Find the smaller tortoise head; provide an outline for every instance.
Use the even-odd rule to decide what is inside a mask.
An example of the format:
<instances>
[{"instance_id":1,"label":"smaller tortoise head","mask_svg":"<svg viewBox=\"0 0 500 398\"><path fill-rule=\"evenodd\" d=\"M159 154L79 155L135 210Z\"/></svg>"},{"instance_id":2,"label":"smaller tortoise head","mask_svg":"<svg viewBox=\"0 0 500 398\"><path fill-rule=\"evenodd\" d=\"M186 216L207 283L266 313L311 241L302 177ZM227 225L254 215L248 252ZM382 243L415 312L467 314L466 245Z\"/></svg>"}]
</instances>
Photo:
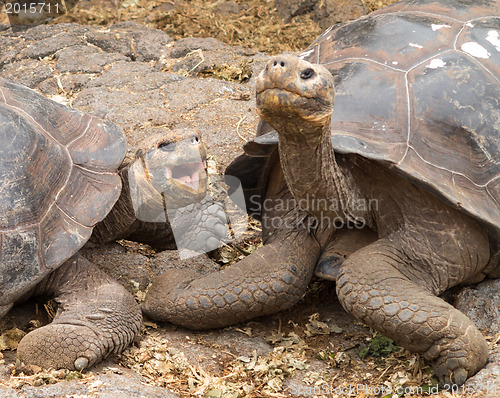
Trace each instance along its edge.
<instances>
[{"instance_id":1,"label":"smaller tortoise head","mask_svg":"<svg viewBox=\"0 0 500 398\"><path fill-rule=\"evenodd\" d=\"M334 97L333 78L329 71L323 66L316 64L312 64L297 57L289 55L281 55L271 59L258 77L256 85L258 111L261 117L281 133L286 133L287 129L282 126L292 123L303 125L306 131L310 127L323 127L329 123L333 110Z\"/></svg>"},{"instance_id":2,"label":"smaller tortoise head","mask_svg":"<svg viewBox=\"0 0 500 398\"><path fill-rule=\"evenodd\" d=\"M197 132L183 130L174 132L165 133L152 139L152 144L145 143L136 153L133 163L129 170L129 185L131 185L131 192L132 200L137 202L133 206L152 206L169 209L174 209L182 207L201 201L206 195L207 185L206 162L206 150L200 136Z\"/></svg>"}]
</instances>

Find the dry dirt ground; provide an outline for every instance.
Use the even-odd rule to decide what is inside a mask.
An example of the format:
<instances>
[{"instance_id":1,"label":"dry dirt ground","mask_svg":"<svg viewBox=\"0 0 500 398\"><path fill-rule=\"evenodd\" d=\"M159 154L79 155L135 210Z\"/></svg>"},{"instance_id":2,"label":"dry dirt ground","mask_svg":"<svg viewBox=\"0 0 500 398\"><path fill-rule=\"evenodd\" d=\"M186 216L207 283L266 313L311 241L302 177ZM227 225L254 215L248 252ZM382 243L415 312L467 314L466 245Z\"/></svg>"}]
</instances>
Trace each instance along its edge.
<instances>
[{"instance_id":1,"label":"dry dirt ground","mask_svg":"<svg viewBox=\"0 0 500 398\"><path fill-rule=\"evenodd\" d=\"M73 22L79 24L42 27L17 33L7 29L0 33L0 74L36 89L51 98L118 123L125 129L131 149L144 137L167 127L189 126L201 129L211 155L213 172L219 172L239 153L241 144L253 134L257 121L252 87L255 75L269 54L304 49L322 30L310 15L302 15L285 22L280 19L272 0L233 1L160 1L126 0L119 2L83 1L65 15L50 24ZM54 304L37 298L17 307L0 322L0 396L45 397L217 397L286 397L290 396L387 397L400 396L415 397L434 392L428 385L436 384L431 369L420 356L407 352L353 319L339 306L332 283L315 280L299 304L288 311L221 330L198 332L145 320L141 335L122 355L110 359L89 372L48 371L16 364L15 347L25 333L48 322L54 313ZM85 254L119 280L141 301L152 278L166 268L183 265L173 252L157 253L145 246L123 241L110 247L86 250ZM259 224L252 221L245 240L223 248L212 254L212 260L198 259L197 267L216 269L236 261L259 246ZM494 396L493 390L470 388L463 393L440 391L435 397ZM393 1L365 1L367 9L373 10ZM132 41L143 44L142 50L129 46ZM168 109L160 108L167 101ZM188 37L219 39L192 39Z\"/></svg>"}]
</instances>

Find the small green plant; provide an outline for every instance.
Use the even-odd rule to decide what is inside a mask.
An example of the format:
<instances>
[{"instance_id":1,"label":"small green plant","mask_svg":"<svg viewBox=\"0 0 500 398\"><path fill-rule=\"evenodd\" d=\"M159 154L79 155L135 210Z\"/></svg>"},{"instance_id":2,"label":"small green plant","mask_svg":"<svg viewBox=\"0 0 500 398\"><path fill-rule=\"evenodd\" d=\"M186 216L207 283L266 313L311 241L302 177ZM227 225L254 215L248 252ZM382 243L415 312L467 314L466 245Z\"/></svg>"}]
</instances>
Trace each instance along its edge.
<instances>
[{"instance_id":1,"label":"small green plant","mask_svg":"<svg viewBox=\"0 0 500 398\"><path fill-rule=\"evenodd\" d=\"M335 356L336 352L334 352L326 349L317 353L317 355L316 355L318 359L324 361L324 362L328 362L332 360Z\"/></svg>"},{"instance_id":2,"label":"small green plant","mask_svg":"<svg viewBox=\"0 0 500 398\"><path fill-rule=\"evenodd\" d=\"M368 347L362 348L359 352L359 357L363 360L369 355L373 356L378 358L387 356L401 348L395 344L393 340L381 334L377 334L370 342Z\"/></svg>"}]
</instances>

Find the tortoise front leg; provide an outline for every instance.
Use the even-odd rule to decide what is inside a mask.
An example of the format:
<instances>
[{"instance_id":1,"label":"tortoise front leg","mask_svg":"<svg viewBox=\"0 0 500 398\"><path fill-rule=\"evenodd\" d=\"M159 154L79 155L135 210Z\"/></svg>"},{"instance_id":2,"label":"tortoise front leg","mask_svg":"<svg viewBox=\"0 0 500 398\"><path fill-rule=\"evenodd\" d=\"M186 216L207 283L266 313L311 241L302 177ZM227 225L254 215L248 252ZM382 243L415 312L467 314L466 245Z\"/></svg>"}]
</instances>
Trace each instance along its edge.
<instances>
[{"instance_id":1,"label":"tortoise front leg","mask_svg":"<svg viewBox=\"0 0 500 398\"><path fill-rule=\"evenodd\" d=\"M156 320L167 321L192 329L206 329L226 326L290 308L302 297L311 279L320 251L320 244L329 240L331 230L309 232L307 217L298 209L284 209L281 204L292 198L286 184L280 167L277 163L271 174L267 195L277 207L265 206L262 219L264 245L242 260L223 270L205 275L187 269L172 269L159 276L149 288L143 308L145 314Z\"/></svg>"},{"instance_id":2,"label":"tortoise front leg","mask_svg":"<svg viewBox=\"0 0 500 398\"><path fill-rule=\"evenodd\" d=\"M206 253L219 247L226 238L227 232L227 219L223 203L215 201L208 195L202 200L178 209L173 209L168 212L168 221L167 214L163 213L166 221L162 223L140 222L136 223L137 228L132 234L127 236L127 239L148 244L157 250L176 249L185 249L200 253Z\"/></svg>"},{"instance_id":3,"label":"tortoise front leg","mask_svg":"<svg viewBox=\"0 0 500 398\"><path fill-rule=\"evenodd\" d=\"M144 313L156 320L167 321L193 329L207 329L227 326L259 316L270 314L290 308L302 297L312 276L320 250L319 243L304 230L288 232L262 247L241 261L223 270L203 276L191 270L179 269L168 270L154 281L148 292L143 308Z\"/></svg>"},{"instance_id":4,"label":"tortoise front leg","mask_svg":"<svg viewBox=\"0 0 500 398\"><path fill-rule=\"evenodd\" d=\"M128 345L139 332L142 320L141 311L131 294L122 286L81 256L77 254L52 273L36 287L35 294L50 294L55 296L59 306L55 317L52 323L28 333L20 342L17 351L20 360L28 364L33 364L46 368L64 368L80 370L90 367L113 353L119 353Z\"/></svg>"},{"instance_id":5,"label":"tortoise front leg","mask_svg":"<svg viewBox=\"0 0 500 398\"><path fill-rule=\"evenodd\" d=\"M454 263L448 263L443 254L450 253L455 240L443 236L443 241L435 247L441 251L426 259L420 258L420 253L408 249L408 240L396 235L382 239L354 253L346 260L341 268L337 282L337 292L340 301L346 310L371 327L379 331L410 351L422 353L424 357L431 362L441 382L463 384L465 380L484 366L488 356L488 347L484 338L471 320L452 306L435 296L456 283L455 278L463 278L455 272L467 266L463 264L457 264L460 258L465 259L467 251L472 259L472 254L480 247L455 247ZM480 262L480 256L473 257Z\"/></svg>"}]
</instances>

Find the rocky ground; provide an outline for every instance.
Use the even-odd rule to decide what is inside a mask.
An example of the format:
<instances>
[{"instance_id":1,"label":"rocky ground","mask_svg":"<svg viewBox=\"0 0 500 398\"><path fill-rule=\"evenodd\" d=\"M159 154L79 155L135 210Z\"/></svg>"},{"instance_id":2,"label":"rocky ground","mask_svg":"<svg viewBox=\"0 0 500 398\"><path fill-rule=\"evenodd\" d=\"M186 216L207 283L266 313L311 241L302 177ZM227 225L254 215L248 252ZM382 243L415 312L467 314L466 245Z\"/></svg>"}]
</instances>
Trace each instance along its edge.
<instances>
[{"instance_id":1,"label":"rocky ground","mask_svg":"<svg viewBox=\"0 0 500 398\"><path fill-rule=\"evenodd\" d=\"M119 3L90 2L91 7L76 9L53 24L20 29L0 24L0 76L28 85L54 100L107 119L120 125L126 133L131 155L140 141L165 129L185 127L199 130L209 149L212 173L221 172L241 150L241 145L254 134L257 122L253 92L255 77L270 53L299 50L311 41L325 23L325 9L334 22L358 16L383 3L339 2L336 15L331 1L302 1L278 2L277 10L272 1L238 2L177 1L147 2L125 0ZM35 299L14 308L0 323L0 397L201 397L392 396L389 391L404 392L396 396L422 396L426 391L413 389L435 382L430 367L417 355L406 352L346 314L335 297L334 284L315 280L300 303L291 310L221 330L194 332L167 324L158 324L146 319L141 334L130 348L88 372L48 371L15 363L15 346L25 333L48 322L54 312L53 303ZM168 267L184 265L175 252L156 252L145 246L123 241L105 248L85 249L84 254L120 281L141 301L152 278ZM470 382L464 393L440 391L435 397L493 396L500 372L493 360L498 360L499 304L484 297L498 297L499 284L494 280L450 296L462 310L470 314L488 337L492 348L492 363ZM258 244L258 223L252 222L246 241L226 247L212 254L212 258L199 257L188 265L213 270L251 252ZM273 36L284 42L282 46L270 43ZM249 35L258 29L258 21L263 26L260 35ZM218 30L206 30L217 24Z\"/></svg>"}]
</instances>

